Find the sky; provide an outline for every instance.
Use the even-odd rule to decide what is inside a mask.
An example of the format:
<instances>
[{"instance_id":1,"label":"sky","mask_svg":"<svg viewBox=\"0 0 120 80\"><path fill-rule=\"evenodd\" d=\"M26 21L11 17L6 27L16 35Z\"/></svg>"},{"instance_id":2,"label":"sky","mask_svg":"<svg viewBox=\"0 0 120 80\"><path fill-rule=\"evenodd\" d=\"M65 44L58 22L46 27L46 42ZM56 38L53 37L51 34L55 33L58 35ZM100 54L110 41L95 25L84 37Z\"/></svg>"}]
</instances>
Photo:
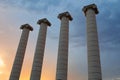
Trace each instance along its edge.
<instances>
[{"instance_id":1,"label":"sky","mask_svg":"<svg viewBox=\"0 0 120 80\"><path fill-rule=\"evenodd\" d=\"M31 71L34 54L37 39L40 26L36 24L39 19L46 18L51 22L52 26L48 27L47 34L46 44L44 56L44 62L43 64L41 80L55 80L56 69L58 50L59 35L60 29L60 20L57 18L58 14L66 11L70 11L69 12L73 18L73 21L70 21L69 30L69 57L68 76L68 80L86 80L88 79L87 66L87 58L86 37L86 19L83 12L82 11L83 6L84 6L95 3L97 5L99 12L100 13L96 15L98 34L99 38L100 54L102 71L102 76L103 80L120 80L120 57L119 59L120 53L120 31L119 33L120 27L120 11L119 6L120 0L0 0L0 80L9 80L9 78L11 70L16 53L22 31L22 30L19 29L21 25L28 23L35 29L31 32L30 33L28 43L26 51L23 65L20 77L20 80L29 80L30 78L30 73Z\"/></svg>"}]
</instances>

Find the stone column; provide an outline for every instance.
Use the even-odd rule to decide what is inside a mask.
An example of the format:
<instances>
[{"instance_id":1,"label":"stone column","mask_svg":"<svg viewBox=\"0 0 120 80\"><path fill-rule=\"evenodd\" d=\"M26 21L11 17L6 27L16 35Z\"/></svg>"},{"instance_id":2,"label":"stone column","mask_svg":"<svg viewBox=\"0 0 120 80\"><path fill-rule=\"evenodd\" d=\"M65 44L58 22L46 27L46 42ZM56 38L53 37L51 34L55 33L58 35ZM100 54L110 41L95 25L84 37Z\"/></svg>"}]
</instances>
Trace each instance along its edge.
<instances>
[{"instance_id":1,"label":"stone column","mask_svg":"<svg viewBox=\"0 0 120 80\"><path fill-rule=\"evenodd\" d=\"M27 43L29 34L29 31L32 31L33 29L29 24L25 24L23 25L19 28L23 30L22 33L18 48L16 54L15 58L11 72L9 80L19 80L20 75L23 62L26 48Z\"/></svg>"},{"instance_id":2,"label":"stone column","mask_svg":"<svg viewBox=\"0 0 120 80\"><path fill-rule=\"evenodd\" d=\"M87 46L88 60L88 80L102 80L101 66L100 59L99 43L98 40L97 25L96 20L96 14L98 14L98 10L96 5L94 4L90 4L92 5L85 6L83 9L84 12L86 17L87 25Z\"/></svg>"},{"instance_id":3,"label":"stone column","mask_svg":"<svg viewBox=\"0 0 120 80\"><path fill-rule=\"evenodd\" d=\"M30 80L40 80L41 76L42 67L44 54L45 42L46 40L47 26L51 26L51 23L45 18L44 18L40 20L36 23L40 25L40 28L38 36L36 48L34 58L32 69Z\"/></svg>"},{"instance_id":4,"label":"stone column","mask_svg":"<svg viewBox=\"0 0 120 80\"><path fill-rule=\"evenodd\" d=\"M70 12L66 12L59 14L58 17L61 21L60 34L59 44L58 53L57 65L56 76L56 80L67 80L68 65L68 50L69 36L69 20L72 21L72 18L70 14L68 13Z\"/></svg>"}]
</instances>

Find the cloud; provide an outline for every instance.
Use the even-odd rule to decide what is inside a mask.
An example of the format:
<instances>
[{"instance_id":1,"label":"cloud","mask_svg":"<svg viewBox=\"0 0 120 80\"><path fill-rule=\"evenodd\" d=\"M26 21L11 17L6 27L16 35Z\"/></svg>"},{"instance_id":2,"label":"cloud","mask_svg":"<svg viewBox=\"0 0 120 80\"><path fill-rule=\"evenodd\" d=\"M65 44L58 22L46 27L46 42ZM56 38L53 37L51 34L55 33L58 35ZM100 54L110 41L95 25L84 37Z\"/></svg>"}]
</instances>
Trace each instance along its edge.
<instances>
[{"instance_id":1,"label":"cloud","mask_svg":"<svg viewBox=\"0 0 120 80\"><path fill-rule=\"evenodd\" d=\"M97 18L98 29L100 45L101 57L102 66L103 74L103 79L106 80L110 78L111 79L117 75L120 75L118 70L120 66L119 61L119 56L120 49L119 51L120 43L120 38L119 40L120 35L119 33L120 27L119 18L120 14L119 5L119 1L117 0L111 0L107 1L101 0L98 1L94 0L81 0L77 1L71 0L0 0L0 10L1 14L0 15L1 19L0 20L0 24L3 25L0 29L1 29L0 34L2 37L2 42L1 40L2 47L4 46L8 48L7 51L9 51L13 55L11 56L15 55L15 49L17 45L18 41L20 36L20 32L18 32L19 28L20 25L25 23L27 22L31 24L34 28L34 31L30 33L30 36L27 50L28 50L26 55L31 54L30 56L26 56L26 61L28 61L29 65L33 64L29 62L33 58L35 46L36 44L39 27L36 24L37 20L47 16L48 20L52 23L52 26L48 28L47 38L46 43L47 41L46 48L45 56L48 62L51 58L52 59L57 58L57 53L59 36L60 26L60 20L56 18L58 14L65 11L69 11L72 17L73 17L73 21L70 22L70 33L69 37L70 41L69 56L69 60L70 74L68 75L72 75L74 76L69 79L74 79L74 77L78 77L75 79L82 79L87 80L87 66L86 37L86 20L84 15L82 11L83 6L93 3L96 3L98 7L100 13L96 16ZM46 66L51 63L55 66L55 62L53 63L54 60L51 60L51 62L46 63L45 67ZM23 65L27 65L27 62L23 63L25 64ZM81 75L84 77L79 77L79 75ZM4 44L4 40L6 43L8 44ZM24 69L25 71L25 66L24 67L23 71ZM47 68L48 67L44 68L47 69ZM10 34L7 33L9 32ZM11 44L14 43L16 44ZM110 65L112 64L113 66Z\"/></svg>"},{"instance_id":2,"label":"cloud","mask_svg":"<svg viewBox=\"0 0 120 80\"><path fill-rule=\"evenodd\" d=\"M115 80L120 80L120 78L114 78L116 79L112 79Z\"/></svg>"},{"instance_id":3,"label":"cloud","mask_svg":"<svg viewBox=\"0 0 120 80\"><path fill-rule=\"evenodd\" d=\"M16 0L18 1L14 0L11 1L7 0L3 0L5 1L0 1L1 3L6 5L7 6L18 7L19 8L26 9L26 10L35 12L44 13L47 11L50 6L55 6L59 5L60 1L61 0L55 0L57 1L51 0L33 0L35 1L31 0Z\"/></svg>"},{"instance_id":4,"label":"cloud","mask_svg":"<svg viewBox=\"0 0 120 80\"><path fill-rule=\"evenodd\" d=\"M108 1L104 2L103 2L100 4L98 6L100 12L97 16L98 29L99 35L100 48L101 54L102 72L103 70L103 78L106 78L104 79L108 78L117 77L115 76L120 75L118 70L120 66L119 61L118 63L119 57L117 56L120 56L119 53L120 50L119 49L120 45L119 40L120 42L119 36L120 36L119 32L120 26L119 28L120 24L119 22L120 20L118 17L120 12L118 9L119 7L119 3L118 5L119 1L117 0L114 2L110 2L112 1L106 2ZM115 66L110 66L111 64Z\"/></svg>"}]
</instances>

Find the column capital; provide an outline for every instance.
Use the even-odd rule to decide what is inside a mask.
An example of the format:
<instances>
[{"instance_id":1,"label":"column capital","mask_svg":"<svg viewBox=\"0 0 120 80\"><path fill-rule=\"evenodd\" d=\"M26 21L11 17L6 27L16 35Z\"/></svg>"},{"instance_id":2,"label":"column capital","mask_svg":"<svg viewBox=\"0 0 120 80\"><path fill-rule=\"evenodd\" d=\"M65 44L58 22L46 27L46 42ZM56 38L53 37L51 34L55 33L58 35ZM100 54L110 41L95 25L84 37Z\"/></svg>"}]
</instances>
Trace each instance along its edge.
<instances>
[{"instance_id":1,"label":"column capital","mask_svg":"<svg viewBox=\"0 0 120 80\"><path fill-rule=\"evenodd\" d=\"M84 6L82 10L86 15L87 10L90 9L94 10L97 15L99 12L97 8L96 4L89 4L91 5Z\"/></svg>"},{"instance_id":2,"label":"column capital","mask_svg":"<svg viewBox=\"0 0 120 80\"><path fill-rule=\"evenodd\" d=\"M44 23L48 25L49 26L51 26L51 23L46 19L48 18L45 18L38 20L37 24L41 25L39 24Z\"/></svg>"},{"instance_id":3,"label":"column capital","mask_svg":"<svg viewBox=\"0 0 120 80\"><path fill-rule=\"evenodd\" d=\"M66 17L69 18L70 21L74 20L73 19L71 16L69 12L62 12L64 13L60 13L58 16L58 17L61 21L62 17Z\"/></svg>"},{"instance_id":4,"label":"column capital","mask_svg":"<svg viewBox=\"0 0 120 80\"><path fill-rule=\"evenodd\" d=\"M22 25L21 25L20 29L24 29L25 28L31 30L29 31L33 31L32 25L31 27L29 24L24 24Z\"/></svg>"}]
</instances>

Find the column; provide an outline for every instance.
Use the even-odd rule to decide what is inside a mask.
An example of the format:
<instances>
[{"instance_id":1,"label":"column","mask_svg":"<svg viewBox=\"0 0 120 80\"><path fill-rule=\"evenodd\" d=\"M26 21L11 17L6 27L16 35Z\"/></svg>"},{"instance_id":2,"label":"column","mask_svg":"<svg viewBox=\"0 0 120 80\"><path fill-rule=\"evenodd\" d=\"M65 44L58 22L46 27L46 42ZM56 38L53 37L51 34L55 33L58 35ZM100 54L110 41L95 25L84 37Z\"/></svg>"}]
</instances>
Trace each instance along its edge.
<instances>
[{"instance_id":1,"label":"column","mask_svg":"<svg viewBox=\"0 0 120 80\"><path fill-rule=\"evenodd\" d=\"M102 80L101 66L100 59L99 43L98 40L97 25L96 20L96 14L97 14L99 13L96 5L95 4L91 4L91 5L86 6L83 8L83 12L85 13L87 24L87 46L88 60L88 80Z\"/></svg>"},{"instance_id":2,"label":"column","mask_svg":"<svg viewBox=\"0 0 120 80\"><path fill-rule=\"evenodd\" d=\"M16 54L15 58L11 72L9 80L19 80L20 75L23 62L26 48L27 43L29 35L29 31L32 31L33 29L29 24L25 24L23 25L19 28L23 30L22 33L18 48Z\"/></svg>"},{"instance_id":3,"label":"column","mask_svg":"<svg viewBox=\"0 0 120 80\"><path fill-rule=\"evenodd\" d=\"M36 23L40 25L40 28L38 36L36 48L34 58L32 69L30 80L40 80L41 76L42 65L43 63L44 51L46 38L47 28L47 26L51 26L51 23L45 18L41 19Z\"/></svg>"},{"instance_id":4,"label":"column","mask_svg":"<svg viewBox=\"0 0 120 80\"><path fill-rule=\"evenodd\" d=\"M57 65L56 76L56 80L67 80L68 65L68 50L69 36L69 20L72 21L72 18L70 14L68 13L70 12L66 12L59 14L58 17L61 21L60 33L59 42L58 54Z\"/></svg>"}]
</instances>

